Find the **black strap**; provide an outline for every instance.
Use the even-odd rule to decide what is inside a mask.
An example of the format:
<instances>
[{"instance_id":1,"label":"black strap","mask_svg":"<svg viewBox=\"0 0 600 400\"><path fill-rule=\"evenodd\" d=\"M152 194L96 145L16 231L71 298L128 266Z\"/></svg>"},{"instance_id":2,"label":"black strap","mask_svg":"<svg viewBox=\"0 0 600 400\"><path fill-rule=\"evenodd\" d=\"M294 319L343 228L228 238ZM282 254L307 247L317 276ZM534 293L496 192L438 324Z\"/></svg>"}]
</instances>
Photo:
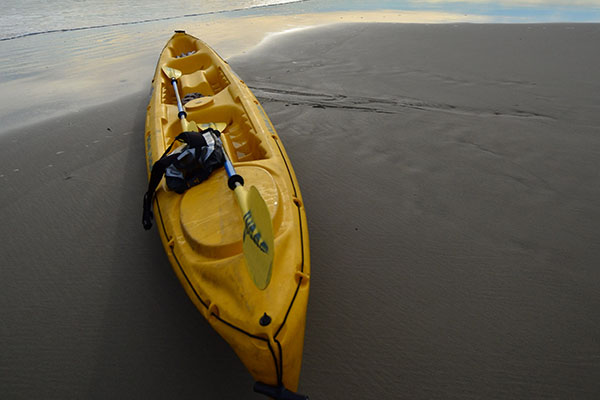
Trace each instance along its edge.
<instances>
[{"instance_id":1,"label":"black strap","mask_svg":"<svg viewBox=\"0 0 600 400\"><path fill-rule=\"evenodd\" d=\"M145 230L149 230L152 226L153 215L152 210L152 202L154 193L160 182L168 166L177 158L178 154L168 155L176 141L182 141L192 148L200 148L207 144L202 134L208 131L218 136L221 133L210 128L201 132L183 132L179 134L166 150L159 160L152 166L151 174L147 190L144 196L143 205L143 218L142 222Z\"/></svg>"},{"instance_id":2,"label":"black strap","mask_svg":"<svg viewBox=\"0 0 600 400\"><path fill-rule=\"evenodd\" d=\"M145 230L149 230L152 226L153 213L152 212L152 202L155 191L167 168L177 156L177 154L167 156L173 145L172 143L167 150L159 160L153 165L147 191L144 196L143 209L143 225Z\"/></svg>"}]
</instances>

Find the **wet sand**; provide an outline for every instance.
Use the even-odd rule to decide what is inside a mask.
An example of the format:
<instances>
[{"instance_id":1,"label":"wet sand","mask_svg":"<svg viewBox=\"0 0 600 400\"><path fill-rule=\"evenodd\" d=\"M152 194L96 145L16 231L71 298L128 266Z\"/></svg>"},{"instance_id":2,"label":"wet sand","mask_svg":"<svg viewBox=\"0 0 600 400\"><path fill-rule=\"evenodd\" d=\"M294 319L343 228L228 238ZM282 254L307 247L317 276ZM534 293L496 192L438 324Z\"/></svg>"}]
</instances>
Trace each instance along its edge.
<instances>
[{"instance_id":1,"label":"wet sand","mask_svg":"<svg viewBox=\"0 0 600 400\"><path fill-rule=\"evenodd\" d=\"M247 54L230 59L230 64L254 91L274 123L294 165L307 209L311 242L312 278L300 391L314 399L593 398L600 392L600 272L600 189L599 182L600 149L599 54L600 25L465 25L343 24L275 36ZM146 184L142 135L148 93L144 90L114 102L0 134L0 238L4 255L0 275L0 390L3 398L166 398L253 399L251 378L228 346L216 335L189 301L171 269L155 230L146 233L141 226L141 200Z\"/></svg>"},{"instance_id":2,"label":"wet sand","mask_svg":"<svg viewBox=\"0 0 600 400\"><path fill-rule=\"evenodd\" d=\"M115 100L134 92L148 91L148 81L142 77L153 76L157 56L174 30L185 30L201 38L226 59L242 53L281 32L340 22L434 23L462 21L471 22L489 22L489 18L481 16L433 12L401 12L390 10L353 12L319 12L308 13L309 7L298 14L229 16L210 16L185 18L122 26L109 26L90 29L49 33L23 37L13 40L0 41L0 93L18 93L20 101L15 101L11 96L0 96L0 133L22 126L24 120L33 123L76 112L101 104L111 99ZM35 108L35 113L27 112Z\"/></svg>"}]
</instances>

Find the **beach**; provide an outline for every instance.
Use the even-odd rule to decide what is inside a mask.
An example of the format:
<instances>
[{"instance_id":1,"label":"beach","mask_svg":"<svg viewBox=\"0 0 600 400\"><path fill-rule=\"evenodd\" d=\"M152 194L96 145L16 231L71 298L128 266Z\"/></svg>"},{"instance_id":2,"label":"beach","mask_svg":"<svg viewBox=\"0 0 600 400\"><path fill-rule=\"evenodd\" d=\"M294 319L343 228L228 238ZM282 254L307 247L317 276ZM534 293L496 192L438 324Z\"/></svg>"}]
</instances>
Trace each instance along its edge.
<instances>
[{"instance_id":1,"label":"beach","mask_svg":"<svg viewBox=\"0 0 600 400\"><path fill-rule=\"evenodd\" d=\"M312 27L254 39L249 47L230 48L227 61L260 100L293 163L308 216L312 273L300 391L315 399L428 399L595 398L600 391L600 272L600 185L600 85L599 24L419 24L329 21ZM147 186L143 134L151 77L158 53L172 32L164 32L164 41L143 46L143 69L131 69L116 99L104 91L91 106L82 105L37 121L11 122L11 128L0 133L0 235L3 257L0 279L0 392L3 398L146 398L261 399L251 391L252 379L229 347L211 328L186 295L169 264L156 230L144 231L141 224L142 198ZM133 62L126 56L109 68Z\"/></svg>"}]
</instances>

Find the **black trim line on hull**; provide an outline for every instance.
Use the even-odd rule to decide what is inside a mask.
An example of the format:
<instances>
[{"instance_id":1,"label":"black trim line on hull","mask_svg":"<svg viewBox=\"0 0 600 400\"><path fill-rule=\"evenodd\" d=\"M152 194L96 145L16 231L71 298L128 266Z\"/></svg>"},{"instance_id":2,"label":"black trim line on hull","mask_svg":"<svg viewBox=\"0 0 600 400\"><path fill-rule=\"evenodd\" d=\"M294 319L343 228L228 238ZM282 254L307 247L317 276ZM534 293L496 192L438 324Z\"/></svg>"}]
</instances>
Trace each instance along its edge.
<instances>
[{"instance_id":1,"label":"black trim line on hull","mask_svg":"<svg viewBox=\"0 0 600 400\"><path fill-rule=\"evenodd\" d=\"M279 360L278 360L269 340L263 337L258 336L248 332L241 328L225 320L213 312L210 315L231 328L251 338L259 340L267 343L275 365L276 376L278 385L283 386L283 352L281 344L276 338L283 327L291 310L293 304L303 279L301 277L283 322L274 337L274 341L277 343L279 351ZM172 248L171 254L178 266L180 271L188 285L200 303L207 309L208 309L207 303L203 300L192 284L189 278L185 272L174 251ZM156 206L161 224L162 229L166 239L168 240L169 238L163 218L158 198L155 198ZM302 247L302 264L301 269L303 272L304 256L304 247ZM301 219L300 221L300 228L302 228Z\"/></svg>"},{"instance_id":2,"label":"black trim line on hull","mask_svg":"<svg viewBox=\"0 0 600 400\"><path fill-rule=\"evenodd\" d=\"M302 221L302 215L301 208L302 207L298 206L298 217L300 233L301 255L301 267L300 271L304 273L304 265L305 261L304 254L303 228ZM303 278L301 276L299 281L289 307L287 311L283 321L281 325L275 333L274 338L276 338L282 329L285 324L290 313L293 305L302 283ZM295 197L297 197L296 185L294 184L294 180L285 155L279 143L279 140L275 140L278 149L286 167L294 192Z\"/></svg>"}]
</instances>

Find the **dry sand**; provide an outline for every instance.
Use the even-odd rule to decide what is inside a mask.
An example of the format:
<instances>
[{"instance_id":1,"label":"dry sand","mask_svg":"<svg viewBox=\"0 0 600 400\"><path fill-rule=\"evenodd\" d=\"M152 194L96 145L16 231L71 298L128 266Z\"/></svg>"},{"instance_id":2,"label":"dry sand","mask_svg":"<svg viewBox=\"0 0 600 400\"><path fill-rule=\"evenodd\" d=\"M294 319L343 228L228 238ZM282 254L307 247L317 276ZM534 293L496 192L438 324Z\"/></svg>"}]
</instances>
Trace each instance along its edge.
<instances>
[{"instance_id":1,"label":"dry sand","mask_svg":"<svg viewBox=\"0 0 600 400\"><path fill-rule=\"evenodd\" d=\"M309 219L313 271L301 389L314 399L471 398L592 398L600 392L600 271L600 179L599 25L448 25L344 24L285 34L230 62L235 71L254 89L282 138L300 181ZM225 399L260 398L250 392L252 381L231 350L210 328L185 295L169 265L156 231L146 232L141 227L141 199L146 185L142 137L147 91L102 106L0 135L0 239L3 251L0 272L0 390L4 398L188 398Z\"/></svg>"}]
</instances>

